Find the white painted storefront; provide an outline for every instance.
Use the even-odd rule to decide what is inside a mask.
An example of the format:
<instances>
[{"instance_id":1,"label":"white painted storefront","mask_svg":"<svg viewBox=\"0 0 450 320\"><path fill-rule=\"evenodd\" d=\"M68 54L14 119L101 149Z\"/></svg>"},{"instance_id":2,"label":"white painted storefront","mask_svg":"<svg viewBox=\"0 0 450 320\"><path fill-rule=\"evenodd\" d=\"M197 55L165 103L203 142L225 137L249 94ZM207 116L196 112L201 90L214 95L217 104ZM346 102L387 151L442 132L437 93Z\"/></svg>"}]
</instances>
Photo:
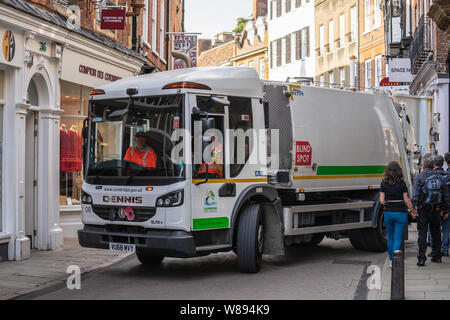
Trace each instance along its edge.
<instances>
[{"instance_id":1,"label":"white painted storefront","mask_svg":"<svg viewBox=\"0 0 450 320\"><path fill-rule=\"evenodd\" d=\"M0 3L0 44L2 48L0 55L0 179L1 183L0 202L0 260L22 260L30 257L30 248L45 250L54 250L62 247L64 237L76 237L76 231L81 225L81 208L73 203L61 204L61 182L60 132L62 124L81 120L87 116L87 105L90 89L117 79L135 75L140 71L143 61L97 42L67 28L55 25ZM64 97L72 97L75 88L79 88L79 111L74 111L75 103L68 103ZM81 127L77 127L78 133L81 134ZM82 178L81 171L77 177Z\"/></svg>"},{"instance_id":2,"label":"white painted storefront","mask_svg":"<svg viewBox=\"0 0 450 320\"><path fill-rule=\"evenodd\" d=\"M291 0L289 13L286 7L287 1L280 1L281 5L281 15L277 18L277 1L269 1L268 27L269 39L269 80L284 81L289 77L309 77L314 78L315 74L315 47L314 0L303 0L301 1ZM290 35L290 60L285 56L289 54L288 42L285 38ZM277 52L281 55L278 62L277 64ZM281 47L277 49L277 41ZM300 45L300 50L296 47Z\"/></svg>"}]
</instances>

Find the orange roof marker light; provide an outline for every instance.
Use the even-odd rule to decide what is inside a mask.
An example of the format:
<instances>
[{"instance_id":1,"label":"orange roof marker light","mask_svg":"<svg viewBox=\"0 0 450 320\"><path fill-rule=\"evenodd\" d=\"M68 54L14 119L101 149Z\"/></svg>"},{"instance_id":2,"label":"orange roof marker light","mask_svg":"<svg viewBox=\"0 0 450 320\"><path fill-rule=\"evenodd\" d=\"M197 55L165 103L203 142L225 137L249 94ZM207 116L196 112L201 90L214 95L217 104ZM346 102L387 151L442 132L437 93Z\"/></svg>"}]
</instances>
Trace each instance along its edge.
<instances>
[{"instance_id":1,"label":"orange roof marker light","mask_svg":"<svg viewBox=\"0 0 450 320\"><path fill-rule=\"evenodd\" d=\"M100 89L94 89L92 90L91 90L90 94L92 95L90 96L100 95L104 95L105 93L105 91Z\"/></svg>"},{"instance_id":2,"label":"orange roof marker light","mask_svg":"<svg viewBox=\"0 0 450 320\"><path fill-rule=\"evenodd\" d=\"M175 89L181 89L186 88L191 89L208 90L212 90L210 87L203 84L196 83L192 82L188 82L182 81L184 82L177 82L169 84L163 87L162 90Z\"/></svg>"}]
</instances>

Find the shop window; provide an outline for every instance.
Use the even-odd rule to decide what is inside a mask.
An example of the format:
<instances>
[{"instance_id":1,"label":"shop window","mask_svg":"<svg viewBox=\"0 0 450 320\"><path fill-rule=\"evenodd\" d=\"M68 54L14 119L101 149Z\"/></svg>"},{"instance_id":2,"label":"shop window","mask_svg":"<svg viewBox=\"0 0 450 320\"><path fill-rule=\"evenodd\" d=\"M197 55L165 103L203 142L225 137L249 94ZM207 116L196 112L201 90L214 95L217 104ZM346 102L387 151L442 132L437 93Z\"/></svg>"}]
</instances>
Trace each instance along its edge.
<instances>
[{"instance_id":1,"label":"shop window","mask_svg":"<svg viewBox=\"0 0 450 320\"><path fill-rule=\"evenodd\" d=\"M83 180L82 145L82 132L83 122L88 114L88 110L89 96L91 88L84 87L70 82L61 81L61 108L65 112L61 115L60 136L60 206L80 205L81 187Z\"/></svg>"}]
</instances>

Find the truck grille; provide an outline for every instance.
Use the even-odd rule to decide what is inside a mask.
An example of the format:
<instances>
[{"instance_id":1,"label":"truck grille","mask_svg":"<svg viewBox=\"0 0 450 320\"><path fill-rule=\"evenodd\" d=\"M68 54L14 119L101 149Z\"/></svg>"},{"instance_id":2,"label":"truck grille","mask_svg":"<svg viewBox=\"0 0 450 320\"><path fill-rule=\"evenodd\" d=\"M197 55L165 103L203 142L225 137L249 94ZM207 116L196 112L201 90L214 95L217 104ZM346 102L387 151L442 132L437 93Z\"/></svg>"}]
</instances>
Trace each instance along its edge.
<instances>
[{"instance_id":1,"label":"truck grille","mask_svg":"<svg viewBox=\"0 0 450 320\"><path fill-rule=\"evenodd\" d=\"M149 220L156 215L156 208L152 207L136 207L132 208L134 212L135 219L132 221L127 220L127 217L121 218L119 215L119 210L125 208L119 207L103 206L97 205L93 205L92 208L94 213L99 217L104 220L110 221L133 222L145 222Z\"/></svg>"}]
</instances>

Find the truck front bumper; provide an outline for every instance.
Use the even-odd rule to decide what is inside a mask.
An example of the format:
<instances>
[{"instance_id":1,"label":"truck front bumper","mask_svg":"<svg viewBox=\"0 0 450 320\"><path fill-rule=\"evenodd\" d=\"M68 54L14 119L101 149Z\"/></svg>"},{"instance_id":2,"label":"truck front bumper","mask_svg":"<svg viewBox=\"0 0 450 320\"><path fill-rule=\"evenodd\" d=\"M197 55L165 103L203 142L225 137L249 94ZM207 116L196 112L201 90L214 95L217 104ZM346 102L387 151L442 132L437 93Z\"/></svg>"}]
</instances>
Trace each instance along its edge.
<instances>
[{"instance_id":1,"label":"truck front bumper","mask_svg":"<svg viewBox=\"0 0 450 320\"><path fill-rule=\"evenodd\" d=\"M196 256L196 250L194 240L191 234L185 231L171 230L153 230L120 226L101 226L85 225L83 229L78 231L79 244L83 247L105 249L109 249L109 243L117 243L132 244L136 245L136 250L147 252L152 255L158 255L168 257L187 258Z\"/></svg>"}]
</instances>

